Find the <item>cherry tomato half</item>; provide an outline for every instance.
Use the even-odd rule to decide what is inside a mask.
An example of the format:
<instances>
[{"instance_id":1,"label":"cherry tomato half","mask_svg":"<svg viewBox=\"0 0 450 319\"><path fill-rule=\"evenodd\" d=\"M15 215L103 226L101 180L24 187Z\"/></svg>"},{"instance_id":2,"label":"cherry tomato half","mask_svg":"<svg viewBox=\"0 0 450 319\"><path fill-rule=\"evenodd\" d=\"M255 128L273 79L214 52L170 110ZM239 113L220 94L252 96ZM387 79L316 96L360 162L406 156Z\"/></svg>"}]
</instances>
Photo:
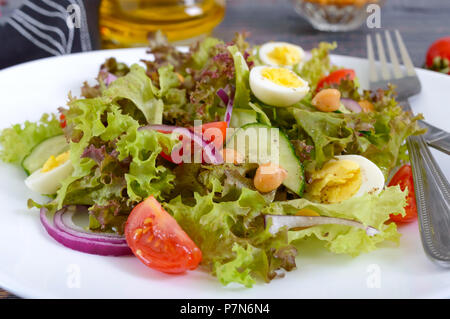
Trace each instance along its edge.
<instances>
[{"instance_id":1,"label":"cherry tomato half","mask_svg":"<svg viewBox=\"0 0 450 319\"><path fill-rule=\"evenodd\" d=\"M338 84L343 80L345 79L354 80L354 79L356 75L354 70L352 69L341 69L333 72L319 80L316 90L316 91L320 91L326 83L328 85L334 84Z\"/></svg>"},{"instance_id":2,"label":"cherry tomato half","mask_svg":"<svg viewBox=\"0 0 450 319\"><path fill-rule=\"evenodd\" d=\"M405 216L391 214L390 219L395 222L409 222L414 221L417 217L417 210L416 201L412 171L411 165L407 164L402 166L393 177L388 185L389 186L394 186L399 185L403 192L408 187L407 204L405 208L406 214Z\"/></svg>"},{"instance_id":3,"label":"cherry tomato half","mask_svg":"<svg viewBox=\"0 0 450 319\"><path fill-rule=\"evenodd\" d=\"M158 201L152 195L136 206L131 212L126 223L125 230L126 241L133 252L144 264L151 268L167 273L180 273L197 268L198 265L202 259L202 254L200 250L179 225L173 217L163 209Z\"/></svg>"},{"instance_id":4,"label":"cherry tomato half","mask_svg":"<svg viewBox=\"0 0 450 319\"><path fill-rule=\"evenodd\" d=\"M202 135L203 139L207 142L212 142L215 144L215 148L218 150L222 149L226 139L226 131L228 126L227 122L223 121L219 122L213 122L202 124Z\"/></svg>"}]
</instances>

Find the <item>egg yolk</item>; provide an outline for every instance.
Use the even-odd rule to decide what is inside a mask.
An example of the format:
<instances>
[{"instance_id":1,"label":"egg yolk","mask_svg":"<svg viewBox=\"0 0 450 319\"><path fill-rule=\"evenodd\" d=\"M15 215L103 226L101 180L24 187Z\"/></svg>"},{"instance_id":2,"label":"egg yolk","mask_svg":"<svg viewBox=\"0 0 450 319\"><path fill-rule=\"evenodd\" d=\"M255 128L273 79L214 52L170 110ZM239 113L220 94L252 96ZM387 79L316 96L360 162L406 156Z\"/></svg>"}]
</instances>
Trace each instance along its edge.
<instances>
[{"instance_id":1,"label":"egg yolk","mask_svg":"<svg viewBox=\"0 0 450 319\"><path fill-rule=\"evenodd\" d=\"M280 65L291 66L296 64L300 62L300 54L298 49L294 47L288 46L277 46L270 52L267 55L274 64Z\"/></svg>"},{"instance_id":2,"label":"egg yolk","mask_svg":"<svg viewBox=\"0 0 450 319\"><path fill-rule=\"evenodd\" d=\"M312 182L308 185L307 192L307 196L314 201L324 203L335 203L343 201L350 198L355 195L360 188L362 183L362 176L359 164L353 161L347 160L341 160L337 161L330 161L326 163L322 169L315 172L311 175Z\"/></svg>"},{"instance_id":3,"label":"egg yolk","mask_svg":"<svg viewBox=\"0 0 450 319\"><path fill-rule=\"evenodd\" d=\"M52 170L66 162L68 159L69 161L70 153L69 151L66 152L61 154L56 157L52 155L49 158L42 167L41 172L47 172Z\"/></svg>"},{"instance_id":4,"label":"egg yolk","mask_svg":"<svg viewBox=\"0 0 450 319\"><path fill-rule=\"evenodd\" d=\"M261 75L265 78L278 85L285 87L291 88L295 88L303 86L304 84L299 78L296 74L289 70L284 68L265 68L261 71Z\"/></svg>"}]
</instances>

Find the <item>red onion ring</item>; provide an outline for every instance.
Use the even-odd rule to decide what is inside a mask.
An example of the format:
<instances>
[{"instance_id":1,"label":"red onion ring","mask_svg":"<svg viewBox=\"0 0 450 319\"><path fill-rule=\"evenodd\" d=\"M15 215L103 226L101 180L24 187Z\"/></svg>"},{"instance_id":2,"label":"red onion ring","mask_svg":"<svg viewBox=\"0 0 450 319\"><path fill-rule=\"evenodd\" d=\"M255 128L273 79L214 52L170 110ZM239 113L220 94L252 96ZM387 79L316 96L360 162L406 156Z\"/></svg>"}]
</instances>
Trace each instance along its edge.
<instances>
[{"instance_id":1,"label":"red onion ring","mask_svg":"<svg viewBox=\"0 0 450 319\"><path fill-rule=\"evenodd\" d=\"M353 112L355 113L359 113L363 110L362 109L358 102L352 99L346 98L341 98L341 102L348 110Z\"/></svg>"},{"instance_id":2,"label":"red onion ring","mask_svg":"<svg viewBox=\"0 0 450 319\"><path fill-rule=\"evenodd\" d=\"M88 214L88 210L86 206L76 205L71 205L63 208L55 213L53 221L55 227L61 231L65 232L71 235L78 237L82 237L90 240L102 242L107 242L117 244L126 244L126 240L124 236L122 236L112 233L97 233L88 231L77 225L73 223L72 217L77 213L83 213Z\"/></svg>"},{"instance_id":3,"label":"red onion ring","mask_svg":"<svg viewBox=\"0 0 450 319\"><path fill-rule=\"evenodd\" d=\"M229 97L227 93L226 93L224 89L219 89L216 93L221 99L227 107L226 110L224 118L224 120L227 124L229 126L231 119L233 108L234 100L233 96Z\"/></svg>"},{"instance_id":4,"label":"red onion ring","mask_svg":"<svg viewBox=\"0 0 450 319\"><path fill-rule=\"evenodd\" d=\"M127 244L119 244L107 242L102 242L76 236L62 231L57 228L48 220L47 216L48 210L45 208L40 208L40 221L50 236L61 244L71 249L82 252L92 254L106 256L116 256L131 255L132 251Z\"/></svg>"},{"instance_id":5,"label":"red onion ring","mask_svg":"<svg viewBox=\"0 0 450 319\"><path fill-rule=\"evenodd\" d=\"M322 216L307 216L285 215L265 215L265 224L268 225L269 218L272 221L269 231L271 234L275 234L283 227L287 226L288 229L298 227L310 227L320 225L332 224L343 225L360 228L364 230L368 236L373 236L381 232L375 228L370 226L366 226L359 222L353 220L341 218L337 218Z\"/></svg>"}]
</instances>

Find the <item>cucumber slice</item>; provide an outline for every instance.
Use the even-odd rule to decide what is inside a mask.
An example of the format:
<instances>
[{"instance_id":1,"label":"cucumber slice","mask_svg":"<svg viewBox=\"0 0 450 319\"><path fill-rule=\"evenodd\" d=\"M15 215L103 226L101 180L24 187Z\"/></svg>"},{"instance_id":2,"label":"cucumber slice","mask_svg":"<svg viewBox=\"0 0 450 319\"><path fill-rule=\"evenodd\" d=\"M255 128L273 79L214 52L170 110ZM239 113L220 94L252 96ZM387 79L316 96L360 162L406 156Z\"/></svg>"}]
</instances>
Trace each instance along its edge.
<instances>
[{"instance_id":1,"label":"cucumber slice","mask_svg":"<svg viewBox=\"0 0 450 319\"><path fill-rule=\"evenodd\" d=\"M305 185L304 170L303 165L298 158L292 145L286 135L277 128L271 127L267 125L259 123L250 123L237 130L227 143L227 148L233 148L244 157L246 162L262 164L270 162L277 163L281 167L287 170L288 174L287 178L284 180L283 185L300 196L302 196Z\"/></svg>"},{"instance_id":2,"label":"cucumber slice","mask_svg":"<svg viewBox=\"0 0 450 319\"><path fill-rule=\"evenodd\" d=\"M60 154L69 150L69 146L64 135L60 135L51 137L43 141L32 149L30 153L22 162L22 166L26 173L29 175L43 166L50 156L56 156Z\"/></svg>"}]
</instances>

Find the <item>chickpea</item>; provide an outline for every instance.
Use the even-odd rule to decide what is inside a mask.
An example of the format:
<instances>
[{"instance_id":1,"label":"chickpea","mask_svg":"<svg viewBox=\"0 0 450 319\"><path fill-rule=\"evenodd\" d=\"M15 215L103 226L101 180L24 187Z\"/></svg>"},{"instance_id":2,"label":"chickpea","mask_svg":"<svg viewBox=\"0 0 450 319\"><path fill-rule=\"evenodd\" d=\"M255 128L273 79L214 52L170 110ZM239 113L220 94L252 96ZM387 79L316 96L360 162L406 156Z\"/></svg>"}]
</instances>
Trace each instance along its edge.
<instances>
[{"instance_id":1,"label":"chickpea","mask_svg":"<svg viewBox=\"0 0 450 319\"><path fill-rule=\"evenodd\" d=\"M322 90L316 94L312 100L312 104L319 110L323 112L332 112L338 110L340 106L340 102L341 94L337 89L324 89Z\"/></svg>"},{"instance_id":2,"label":"chickpea","mask_svg":"<svg viewBox=\"0 0 450 319\"><path fill-rule=\"evenodd\" d=\"M184 84L185 79L180 73L176 72L176 74L181 84Z\"/></svg>"},{"instance_id":3,"label":"chickpea","mask_svg":"<svg viewBox=\"0 0 450 319\"><path fill-rule=\"evenodd\" d=\"M238 164L242 164L244 161L244 159L242 155L233 149L225 148L220 151L222 157L225 163L233 163L237 165Z\"/></svg>"},{"instance_id":4,"label":"chickpea","mask_svg":"<svg viewBox=\"0 0 450 319\"><path fill-rule=\"evenodd\" d=\"M362 107L363 112L370 112L374 111L374 107L372 103L366 100L362 100L357 103Z\"/></svg>"},{"instance_id":5,"label":"chickpea","mask_svg":"<svg viewBox=\"0 0 450 319\"><path fill-rule=\"evenodd\" d=\"M254 179L254 184L257 190L263 193L271 192L279 187L287 176L287 171L279 166L271 163L266 163L268 164L263 164L259 166L256 172Z\"/></svg>"}]
</instances>

